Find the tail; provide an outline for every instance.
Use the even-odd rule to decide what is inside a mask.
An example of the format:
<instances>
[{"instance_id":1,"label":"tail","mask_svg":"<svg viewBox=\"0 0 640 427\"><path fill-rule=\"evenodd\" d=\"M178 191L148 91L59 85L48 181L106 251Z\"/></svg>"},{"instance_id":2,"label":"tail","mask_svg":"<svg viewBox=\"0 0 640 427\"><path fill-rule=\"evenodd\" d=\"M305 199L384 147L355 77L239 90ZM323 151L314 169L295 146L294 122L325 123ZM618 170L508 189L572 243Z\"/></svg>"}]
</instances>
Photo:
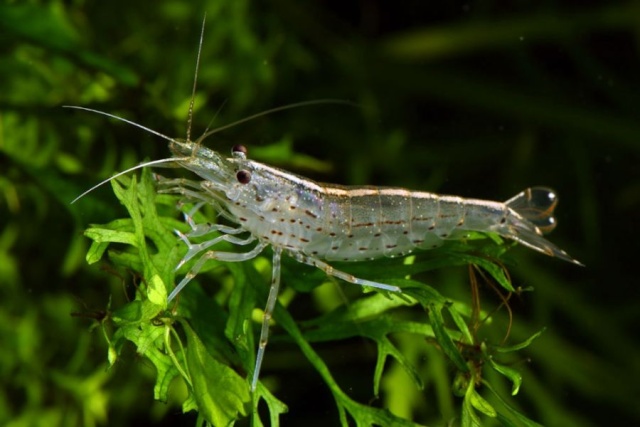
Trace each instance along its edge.
<instances>
[{"instance_id":1,"label":"tail","mask_svg":"<svg viewBox=\"0 0 640 427\"><path fill-rule=\"evenodd\" d=\"M544 187L532 187L521 192L504 203L512 212L508 219L504 235L532 249L550 256L556 257L578 265L584 265L543 237L543 234L551 231L557 226L553 215L558 199L554 191Z\"/></svg>"}]
</instances>

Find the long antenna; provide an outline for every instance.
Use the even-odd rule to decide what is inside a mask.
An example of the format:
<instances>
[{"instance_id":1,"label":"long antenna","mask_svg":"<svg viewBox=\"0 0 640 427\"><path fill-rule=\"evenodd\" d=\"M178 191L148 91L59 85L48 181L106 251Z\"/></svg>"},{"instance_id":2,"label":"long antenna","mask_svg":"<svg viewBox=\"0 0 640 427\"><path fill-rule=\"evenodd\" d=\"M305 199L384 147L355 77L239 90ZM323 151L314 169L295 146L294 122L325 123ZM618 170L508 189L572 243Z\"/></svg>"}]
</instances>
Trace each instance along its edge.
<instances>
[{"instance_id":1,"label":"long antenna","mask_svg":"<svg viewBox=\"0 0 640 427\"><path fill-rule=\"evenodd\" d=\"M319 99L317 100L305 101L289 104L282 106L269 109L238 120L228 124L206 132L200 137L198 138L197 142L200 143L206 138L214 134L235 126L239 124L247 122L263 116L277 112L300 107L324 104L332 104L345 105L358 108L358 104L348 101L336 99Z\"/></svg>"},{"instance_id":2,"label":"long antenna","mask_svg":"<svg viewBox=\"0 0 640 427\"><path fill-rule=\"evenodd\" d=\"M206 12L203 18L200 40L198 52L197 57L196 64L192 94L189 106L187 124L187 131L186 138L187 142L190 142L191 129L194 104L198 75L199 66L202 48L206 18Z\"/></svg>"}]
</instances>

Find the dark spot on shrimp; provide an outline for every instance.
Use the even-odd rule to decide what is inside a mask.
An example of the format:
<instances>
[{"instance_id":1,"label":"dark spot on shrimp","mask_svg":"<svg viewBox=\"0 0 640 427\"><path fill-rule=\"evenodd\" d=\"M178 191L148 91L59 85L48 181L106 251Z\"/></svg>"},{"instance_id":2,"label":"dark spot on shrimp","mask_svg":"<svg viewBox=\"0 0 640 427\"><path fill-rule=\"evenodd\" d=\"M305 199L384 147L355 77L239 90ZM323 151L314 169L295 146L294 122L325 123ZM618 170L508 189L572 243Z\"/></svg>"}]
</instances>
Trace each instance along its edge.
<instances>
[{"instance_id":1,"label":"dark spot on shrimp","mask_svg":"<svg viewBox=\"0 0 640 427\"><path fill-rule=\"evenodd\" d=\"M380 237L381 235L381 233L376 233L372 236L375 237Z\"/></svg>"},{"instance_id":2,"label":"dark spot on shrimp","mask_svg":"<svg viewBox=\"0 0 640 427\"><path fill-rule=\"evenodd\" d=\"M316 230L318 232L320 232L324 229L322 227L318 227Z\"/></svg>"},{"instance_id":3,"label":"dark spot on shrimp","mask_svg":"<svg viewBox=\"0 0 640 427\"><path fill-rule=\"evenodd\" d=\"M395 248L399 245L394 244L392 245L385 245L385 248L390 249Z\"/></svg>"},{"instance_id":4,"label":"dark spot on shrimp","mask_svg":"<svg viewBox=\"0 0 640 427\"><path fill-rule=\"evenodd\" d=\"M443 233L439 236L443 238L449 237L448 236L448 234L447 233Z\"/></svg>"},{"instance_id":5,"label":"dark spot on shrimp","mask_svg":"<svg viewBox=\"0 0 640 427\"><path fill-rule=\"evenodd\" d=\"M502 217L501 221L500 219L500 224L505 224L506 222L506 217Z\"/></svg>"},{"instance_id":6,"label":"dark spot on shrimp","mask_svg":"<svg viewBox=\"0 0 640 427\"><path fill-rule=\"evenodd\" d=\"M313 218L317 218L318 216L312 212L308 210L305 210L305 214L306 214L311 217Z\"/></svg>"},{"instance_id":7,"label":"dark spot on shrimp","mask_svg":"<svg viewBox=\"0 0 640 427\"><path fill-rule=\"evenodd\" d=\"M239 183L244 184L248 184L251 180L251 174L249 171L245 170L240 170L236 173L236 177Z\"/></svg>"},{"instance_id":8,"label":"dark spot on shrimp","mask_svg":"<svg viewBox=\"0 0 640 427\"><path fill-rule=\"evenodd\" d=\"M435 225L431 225L428 229L430 231L434 230L435 229Z\"/></svg>"},{"instance_id":9,"label":"dark spot on shrimp","mask_svg":"<svg viewBox=\"0 0 640 427\"><path fill-rule=\"evenodd\" d=\"M374 223L370 222L366 223L362 223L354 224L353 227L369 227L374 225Z\"/></svg>"},{"instance_id":10,"label":"dark spot on shrimp","mask_svg":"<svg viewBox=\"0 0 640 427\"><path fill-rule=\"evenodd\" d=\"M304 238L300 238L300 241L304 243L308 243L309 241L308 239Z\"/></svg>"},{"instance_id":11,"label":"dark spot on shrimp","mask_svg":"<svg viewBox=\"0 0 640 427\"><path fill-rule=\"evenodd\" d=\"M241 217L238 218L238 219L243 222L249 221L246 219L248 218Z\"/></svg>"}]
</instances>

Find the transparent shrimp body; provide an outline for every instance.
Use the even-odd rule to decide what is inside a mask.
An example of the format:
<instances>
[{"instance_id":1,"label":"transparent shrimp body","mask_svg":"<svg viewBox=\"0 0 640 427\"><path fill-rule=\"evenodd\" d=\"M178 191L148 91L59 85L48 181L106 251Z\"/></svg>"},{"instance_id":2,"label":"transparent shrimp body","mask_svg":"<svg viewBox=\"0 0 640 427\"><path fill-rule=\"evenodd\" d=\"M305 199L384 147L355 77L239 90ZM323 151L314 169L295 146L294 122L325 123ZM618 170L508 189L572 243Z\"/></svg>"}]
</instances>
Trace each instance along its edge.
<instances>
[{"instance_id":1,"label":"transparent shrimp body","mask_svg":"<svg viewBox=\"0 0 640 427\"><path fill-rule=\"evenodd\" d=\"M196 256L201 257L169 296L172 300L209 259L232 262L252 259L269 246L273 247L272 281L262 326L260 343L252 381L252 390L256 387L268 339L269 323L276 302L280 281L280 262L283 251L303 263L322 269L325 273L352 283L398 293L397 287L360 278L334 268L328 262L335 261L359 261L403 255L418 249L432 249L449 239L464 239L470 231L497 233L542 253L578 264L573 258L543 237L543 231L550 231L555 225L553 214L558 199L551 189L536 187L525 190L504 203L411 191L405 189L367 186L342 186L318 183L295 174L247 159L245 147L235 146L231 157L225 158L216 152L193 142L172 141L170 148L180 165L200 176L204 180L191 184L192 192L198 199L216 206L224 217L231 220L237 226L210 225L221 234L214 239L194 246L188 238L203 234L195 225L192 234L180 236L190 249L180 265ZM251 248L241 253L216 251L210 247L223 240ZM178 186L172 190L185 194L185 186ZM249 237L239 238L246 233Z\"/></svg>"}]
</instances>

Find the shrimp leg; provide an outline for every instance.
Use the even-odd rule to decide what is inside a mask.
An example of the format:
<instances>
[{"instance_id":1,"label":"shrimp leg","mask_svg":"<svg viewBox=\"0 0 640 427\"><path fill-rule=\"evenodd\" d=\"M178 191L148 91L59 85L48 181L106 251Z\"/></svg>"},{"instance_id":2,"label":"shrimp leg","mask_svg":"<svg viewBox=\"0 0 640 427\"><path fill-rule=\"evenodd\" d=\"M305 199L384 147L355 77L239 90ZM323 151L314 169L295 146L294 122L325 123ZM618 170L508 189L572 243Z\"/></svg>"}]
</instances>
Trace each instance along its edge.
<instances>
[{"instance_id":1,"label":"shrimp leg","mask_svg":"<svg viewBox=\"0 0 640 427\"><path fill-rule=\"evenodd\" d=\"M260 371L269 337L269 325L276 303L280 285L281 267L281 261L282 247L273 246L272 275L271 284L266 306L264 310L259 344L254 371L251 384L251 389L253 393L256 388Z\"/></svg>"},{"instance_id":2,"label":"shrimp leg","mask_svg":"<svg viewBox=\"0 0 640 427\"><path fill-rule=\"evenodd\" d=\"M298 261L320 269L328 275L338 278L351 283L363 286L367 286L389 291L394 292L400 292L401 290L399 287L358 278L350 274L336 269L320 259L300 253L292 253L292 256Z\"/></svg>"},{"instance_id":3,"label":"shrimp leg","mask_svg":"<svg viewBox=\"0 0 640 427\"><path fill-rule=\"evenodd\" d=\"M207 261L212 260L217 260L225 262L236 262L245 261L254 258L262 252L268 243L260 242L249 252L241 253L227 252L213 251L209 251L203 254L181 281L173 290L168 297L168 303L197 275Z\"/></svg>"},{"instance_id":4,"label":"shrimp leg","mask_svg":"<svg viewBox=\"0 0 640 427\"><path fill-rule=\"evenodd\" d=\"M198 244L191 244L187 236L191 234L186 235L175 229L175 232L183 242L187 245L188 249L187 253L181 260L176 267L175 270L180 268L188 261L196 255L206 249L222 241L226 241L236 245L246 245L256 240L256 238L252 235L244 239L228 234L223 234L217 237ZM236 231L234 228L233 233L245 231L240 229Z\"/></svg>"}]
</instances>

